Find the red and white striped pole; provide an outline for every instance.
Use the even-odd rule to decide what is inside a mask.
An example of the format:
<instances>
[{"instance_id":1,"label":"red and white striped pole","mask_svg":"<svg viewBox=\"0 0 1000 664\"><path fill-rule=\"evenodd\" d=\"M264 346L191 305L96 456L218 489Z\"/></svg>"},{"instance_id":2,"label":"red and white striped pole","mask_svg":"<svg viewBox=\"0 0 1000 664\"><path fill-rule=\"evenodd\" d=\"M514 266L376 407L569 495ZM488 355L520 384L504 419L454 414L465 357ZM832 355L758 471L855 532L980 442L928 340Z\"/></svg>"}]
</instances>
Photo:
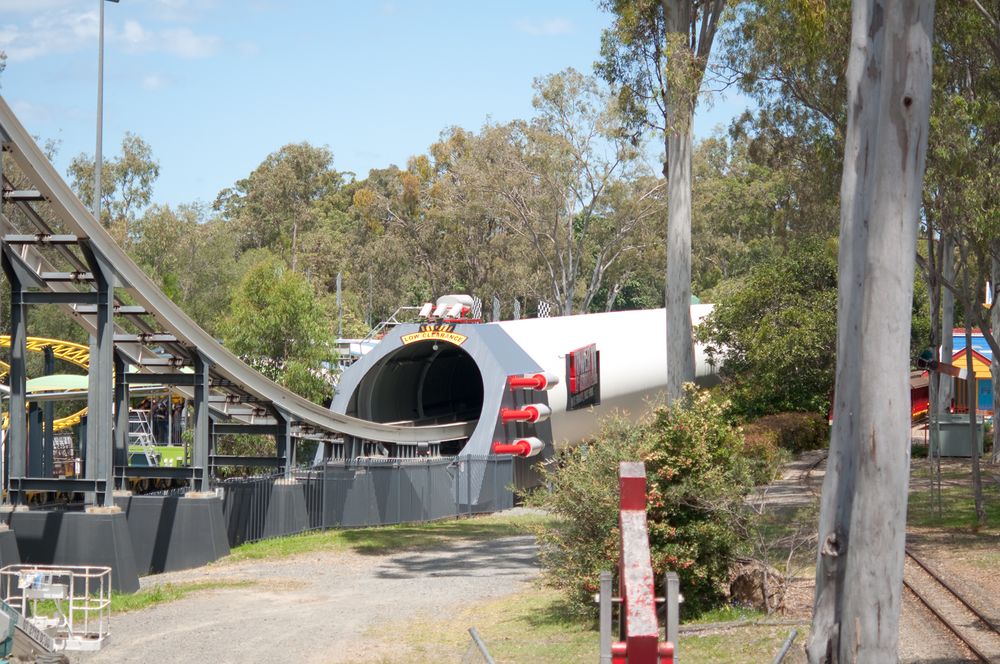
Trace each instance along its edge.
<instances>
[{"instance_id":1,"label":"red and white striped pole","mask_svg":"<svg viewBox=\"0 0 1000 664\"><path fill-rule=\"evenodd\" d=\"M492 450L494 454L510 454L527 458L538 455L544 449L544 443L537 436L518 439L511 443L494 442Z\"/></svg>"},{"instance_id":2,"label":"red and white striped pole","mask_svg":"<svg viewBox=\"0 0 1000 664\"><path fill-rule=\"evenodd\" d=\"M559 378L552 374L545 372L510 376L508 380L511 389L540 390L549 390L559 384Z\"/></svg>"},{"instance_id":3,"label":"red and white striped pole","mask_svg":"<svg viewBox=\"0 0 1000 664\"><path fill-rule=\"evenodd\" d=\"M509 408L500 408L500 416L503 423L519 422L534 423L545 421L551 414L551 410L546 404L528 404L519 409Z\"/></svg>"}]
</instances>

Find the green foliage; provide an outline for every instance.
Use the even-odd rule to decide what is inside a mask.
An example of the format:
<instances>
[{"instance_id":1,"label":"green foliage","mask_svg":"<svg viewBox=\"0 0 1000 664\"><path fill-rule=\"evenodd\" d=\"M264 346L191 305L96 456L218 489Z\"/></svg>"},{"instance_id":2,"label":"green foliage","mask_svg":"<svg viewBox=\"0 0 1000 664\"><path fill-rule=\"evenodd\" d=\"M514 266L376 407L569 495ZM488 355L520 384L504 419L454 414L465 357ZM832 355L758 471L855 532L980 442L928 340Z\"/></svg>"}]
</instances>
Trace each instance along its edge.
<instances>
[{"instance_id":1,"label":"green foliage","mask_svg":"<svg viewBox=\"0 0 1000 664\"><path fill-rule=\"evenodd\" d=\"M598 587L599 571L614 568L619 554L618 507L618 470L620 461L644 461L647 473L649 534L653 565L657 576L671 569L679 573L686 601L681 609L690 616L717 604L722 598L730 560L738 547L737 526L742 518L742 502L750 485L749 469L742 456L743 439L739 431L728 422L722 406L703 393L690 390L672 408L658 407L648 419L636 426L617 418L606 420L599 437L590 444L565 451L544 473L549 490L533 498L561 519L541 532L542 560L547 582L563 591L574 613L591 617L595 609L592 598Z\"/></svg>"},{"instance_id":2,"label":"green foliage","mask_svg":"<svg viewBox=\"0 0 1000 664\"><path fill-rule=\"evenodd\" d=\"M828 443L829 433L829 425L825 417L816 413L786 412L761 417L743 426L745 445L744 449L745 455L753 469L754 483L758 485L765 484L773 479L788 454L823 448Z\"/></svg>"},{"instance_id":3,"label":"green foliage","mask_svg":"<svg viewBox=\"0 0 1000 664\"><path fill-rule=\"evenodd\" d=\"M151 146L139 136L127 131L123 137L119 156L103 159L101 171L101 193L102 205L101 221L127 249L131 239L131 225L143 209L151 203L153 186L160 173L159 163L154 159ZM74 192L88 208L92 208L94 193L94 158L81 153L69 164L68 171Z\"/></svg>"},{"instance_id":4,"label":"green foliage","mask_svg":"<svg viewBox=\"0 0 1000 664\"><path fill-rule=\"evenodd\" d=\"M783 411L809 411L825 413L834 382L836 336L837 272L835 249L828 243L814 241L788 247L788 251L769 262L757 266L716 307L696 333L705 344L710 358L721 363L720 373L724 382L723 392L731 399L734 413L747 418Z\"/></svg>"},{"instance_id":5,"label":"green foliage","mask_svg":"<svg viewBox=\"0 0 1000 664\"><path fill-rule=\"evenodd\" d=\"M342 182L341 175L332 168L333 156L328 148L314 146L305 142L297 144L288 144L270 155L246 178L220 193L214 205L226 220L231 221L241 251L268 247L287 260L293 271L296 269L303 236L315 227L319 217L317 203L325 197L334 194Z\"/></svg>"},{"instance_id":6,"label":"green foliage","mask_svg":"<svg viewBox=\"0 0 1000 664\"><path fill-rule=\"evenodd\" d=\"M218 325L226 346L263 374L305 397L317 401L329 398L330 386L322 376L322 363L333 358L331 322L316 297L310 284L302 275L289 270L281 259L266 253L252 253L245 258L250 265L236 289L228 312Z\"/></svg>"},{"instance_id":7,"label":"green foliage","mask_svg":"<svg viewBox=\"0 0 1000 664\"><path fill-rule=\"evenodd\" d=\"M200 325L214 333L218 318L226 312L234 285L238 282L235 243L225 222L218 220L206 220L204 207L196 205L186 205L173 209L168 206L154 205L132 224L132 240L129 252L134 261L158 282L166 294Z\"/></svg>"}]
</instances>

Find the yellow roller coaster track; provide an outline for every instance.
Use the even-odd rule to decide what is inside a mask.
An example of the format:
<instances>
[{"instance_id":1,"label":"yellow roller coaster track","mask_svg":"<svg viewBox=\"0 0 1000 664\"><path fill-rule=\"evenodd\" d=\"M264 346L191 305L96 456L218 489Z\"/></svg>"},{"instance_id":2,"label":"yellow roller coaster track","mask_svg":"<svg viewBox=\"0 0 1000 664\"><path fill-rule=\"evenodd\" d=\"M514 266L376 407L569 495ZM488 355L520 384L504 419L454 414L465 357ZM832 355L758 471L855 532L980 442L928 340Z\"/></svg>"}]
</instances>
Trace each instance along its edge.
<instances>
[{"instance_id":1,"label":"yellow roller coaster track","mask_svg":"<svg viewBox=\"0 0 1000 664\"><path fill-rule=\"evenodd\" d=\"M27 337L26 347L28 351L43 352L45 347L50 347L55 358L75 365L84 369L89 369L89 347L78 343L41 337ZM80 423L81 419L88 410L85 408L77 412L53 422L53 430L57 431L67 429ZM0 360L0 381L8 375L10 368L6 362ZM10 344L10 335L0 335L0 347L9 348ZM6 430L8 423L8 415L4 413L2 427Z\"/></svg>"}]
</instances>

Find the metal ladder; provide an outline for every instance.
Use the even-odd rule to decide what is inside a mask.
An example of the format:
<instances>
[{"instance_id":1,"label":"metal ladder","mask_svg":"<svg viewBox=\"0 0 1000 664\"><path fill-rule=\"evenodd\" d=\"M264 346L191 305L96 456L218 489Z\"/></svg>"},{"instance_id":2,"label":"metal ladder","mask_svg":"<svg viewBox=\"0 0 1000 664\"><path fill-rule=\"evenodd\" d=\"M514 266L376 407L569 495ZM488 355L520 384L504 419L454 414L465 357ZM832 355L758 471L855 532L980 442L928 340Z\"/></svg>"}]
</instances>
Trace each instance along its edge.
<instances>
[{"instance_id":1,"label":"metal ladder","mask_svg":"<svg viewBox=\"0 0 1000 664\"><path fill-rule=\"evenodd\" d=\"M130 409L129 414L129 445L140 445L147 460L148 465L152 467L158 465L158 456L155 447L155 443L150 426L147 410Z\"/></svg>"}]
</instances>

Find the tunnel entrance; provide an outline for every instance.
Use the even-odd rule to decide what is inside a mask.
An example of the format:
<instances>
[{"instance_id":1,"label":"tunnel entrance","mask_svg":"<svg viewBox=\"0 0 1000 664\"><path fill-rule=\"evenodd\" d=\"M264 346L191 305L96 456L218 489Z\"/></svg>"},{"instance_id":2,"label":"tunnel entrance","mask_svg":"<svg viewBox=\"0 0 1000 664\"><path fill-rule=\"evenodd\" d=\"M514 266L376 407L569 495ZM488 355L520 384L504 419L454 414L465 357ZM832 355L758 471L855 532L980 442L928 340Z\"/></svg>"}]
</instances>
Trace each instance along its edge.
<instances>
[{"instance_id":1,"label":"tunnel entrance","mask_svg":"<svg viewBox=\"0 0 1000 664\"><path fill-rule=\"evenodd\" d=\"M440 424L478 420L482 411L484 390L482 376L473 358L458 346L442 341L419 341L402 347L383 358L365 375L351 399L348 414L372 421L384 423L413 422L417 425Z\"/></svg>"}]
</instances>

